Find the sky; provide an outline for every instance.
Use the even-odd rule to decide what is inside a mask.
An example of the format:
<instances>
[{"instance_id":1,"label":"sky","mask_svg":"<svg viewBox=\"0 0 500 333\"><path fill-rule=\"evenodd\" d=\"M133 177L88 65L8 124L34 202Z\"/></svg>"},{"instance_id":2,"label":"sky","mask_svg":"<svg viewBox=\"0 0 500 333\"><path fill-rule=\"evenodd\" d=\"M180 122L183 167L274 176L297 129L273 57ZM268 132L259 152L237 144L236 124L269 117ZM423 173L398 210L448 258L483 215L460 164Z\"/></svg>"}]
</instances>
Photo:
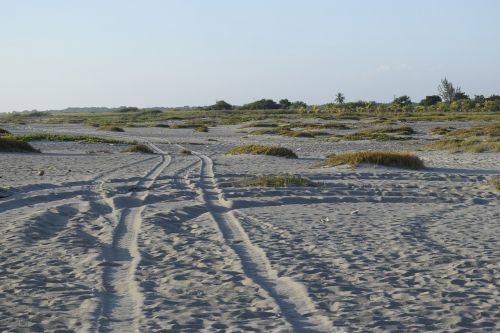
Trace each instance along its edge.
<instances>
[{"instance_id":1,"label":"sky","mask_svg":"<svg viewBox=\"0 0 500 333\"><path fill-rule=\"evenodd\" d=\"M311 105L331 102L337 92L342 92L348 101L365 100L388 102L395 96L407 94L416 102L427 95L436 94L440 79L446 77L468 94L500 94L500 1L496 0L363 0L105 0L0 0L0 112L57 109L69 107L99 106L116 107L125 105L143 107L165 106L208 105L222 99L237 105L263 98L301 100Z\"/></svg>"}]
</instances>

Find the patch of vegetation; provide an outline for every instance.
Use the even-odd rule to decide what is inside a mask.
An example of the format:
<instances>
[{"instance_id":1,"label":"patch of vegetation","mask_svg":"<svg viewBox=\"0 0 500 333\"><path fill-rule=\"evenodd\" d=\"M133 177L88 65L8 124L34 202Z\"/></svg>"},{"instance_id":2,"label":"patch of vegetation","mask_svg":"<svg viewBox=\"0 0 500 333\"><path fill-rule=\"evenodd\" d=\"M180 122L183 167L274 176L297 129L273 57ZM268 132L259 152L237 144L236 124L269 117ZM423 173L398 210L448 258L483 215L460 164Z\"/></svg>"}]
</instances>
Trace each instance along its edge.
<instances>
[{"instance_id":1,"label":"patch of vegetation","mask_svg":"<svg viewBox=\"0 0 500 333\"><path fill-rule=\"evenodd\" d=\"M279 127L280 125L280 123L276 122L251 122L251 123L241 126L240 129L258 127Z\"/></svg>"},{"instance_id":2,"label":"patch of vegetation","mask_svg":"<svg viewBox=\"0 0 500 333\"><path fill-rule=\"evenodd\" d=\"M452 129L449 127L433 127L435 128L431 128L429 132L432 134L437 135L443 135L449 133Z\"/></svg>"},{"instance_id":3,"label":"patch of vegetation","mask_svg":"<svg viewBox=\"0 0 500 333\"><path fill-rule=\"evenodd\" d=\"M125 143L129 143L121 140L101 138L92 136L72 135L55 134L43 133L30 133L28 134L12 134L1 136L4 138L8 138L16 140L26 141L37 141L41 140L56 141L78 141L88 143L109 143L114 144Z\"/></svg>"},{"instance_id":4,"label":"patch of vegetation","mask_svg":"<svg viewBox=\"0 0 500 333\"><path fill-rule=\"evenodd\" d=\"M124 132L124 129L121 127L113 125L107 125L103 126L96 128L101 131L107 131L120 132Z\"/></svg>"},{"instance_id":5,"label":"patch of vegetation","mask_svg":"<svg viewBox=\"0 0 500 333\"><path fill-rule=\"evenodd\" d=\"M499 191L500 191L500 177L495 177L491 179L491 183L496 190Z\"/></svg>"},{"instance_id":6,"label":"patch of vegetation","mask_svg":"<svg viewBox=\"0 0 500 333\"><path fill-rule=\"evenodd\" d=\"M5 137L6 136L0 136L0 152L19 152L23 153L30 152L35 152L39 153L40 151L31 146L28 142Z\"/></svg>"},{"instance_id":7,"label":"patch of vegetation","mask_svg":"<svg viewBox=\"0 0 500 333\"><path fill-rule=\"evenodd\" d=\"M479 153L489 151L496 152L500 151L500 139L483 138L485 139L475 138L443 138L423 147L426 149L437 150L445 150L449 151L453 153L462 152L470 152Z\"/></svg>"},{"instance_id":8,"label":"patch of vegetation","mask_svg":"<svg viewBox=\"0 0 500 333\"><path fill-rule=\"evenodd\" d=\"M278 146L272 146L253 144L245 145L234 147L225 154L234 155L243 154L264 155L268 155L280 157L291 158L297 158L297 155L290 149Z\"/></svg>"},{"instance_id":9,"label":"patch of vegetation","mask_svg":"<svg viewBox=\"0 0 500 333\"><path fill-rule=\"evenodd\" d=\"M148 146L144 144L135 144L126 149L126 152L137 153L150 154L154 154L155 152Z\"/></svg>"},{"instance_id":10,"label":"patch of vegetation","mask_svg":"<svg viewBox=\"0 0 500 333\"><path fill-rule=\"evenodd\" d=\"M163 128L170 128L170 125L168 124L155 124L154 127Z\"/></svg>"},{"instance_id":11,"label":"patch of vegetation","mask_svg":"<svg viewBox=\"0 0 500 333\"><path fill-rule=\"evenodd\" d=\"M477 126L469 128L465 128L453 130L446 134L446 136L464 138L474 136L481 136L500 137L500 123L493 123L495 124Z\"/></svg>"},{"instance_id":12,"label":"patch of vegetation","mask_svg":"<svg viewBox=\"0 0 500 333\"><path fill-rule=\"evenodd\" d=\"M175 123L170 125L170 128L175 129L191 128L195 129L204 127L215 126L217 125L217 123L213 121L194 119L193 120L185 121L186 122Z\"/></svg>"},{"instance_id":13,"label":"patch of vegetation","mask_svg":"<svg viewBox=\"0 0 500 333\"><path fill-rule=\"evenodd\" d=\"M203 125L204 126L199 126L195 128L195 131L200 132L207 132L209 131L207 126Z\"/></svg>"},{"instance_id":14,"label":"patch of vegetation","mask_svg":"<svg viewBox=\"0 0 500 333\"><path fill-rule=\"evenodd\" d=\"M303 187L316 187L320 185L312 181L299 175L287 175L268 175L258 176L254 178L245 180L237 184L243 187L288 187L292 186Z\"/></svg>"},{"instance_id":15,"label":"patch of vegetation","mask_svg":"<svg viewBox=\"0 0 500 333\"><path fill-rule=\"evenodd\" d=\"M193 153L189 150L187 149L183 149L179 152L182 154L186 155L190 155Z\"/></svg>"},{"instance_id":16,"label":"patch of vegetation","mask_svg":"<svg viewBox=\"0 0 500 333\"><path fill-rule=\"evenodd\" d=\"M2 128L0 128L0 135L11 134L9 131Z\"/></svg>"},{"instance_id":17,"label":"patch of vegetation","mask_svg":"<svg viewBox=\"0 0 500 333\"><path fill-rule=\"evenodd\" d=\"M410 169L418 170L425 168L423 161L417 156L413 154L405 152L381 151L361 151L355 152L329 155L323 163L316 165L317 167L326 166L348 165L355 167L363 163Z\"/></svg>"},{"instance_id":18,"label":"patch of vegetation","mask_svg":"<svg viewBox=\"0 0 500 333\"><path fill-rule=\"evenodd\" d=\"M342 137L346 140L374 140L378 141L397 140L405 140L409 138L405 137L397 136L390 134L406 135L410 135L416 132L409 126L401 126L399 127L395 127L373 128L364 130L349 134Z\"/></svg>"}]
</instances>

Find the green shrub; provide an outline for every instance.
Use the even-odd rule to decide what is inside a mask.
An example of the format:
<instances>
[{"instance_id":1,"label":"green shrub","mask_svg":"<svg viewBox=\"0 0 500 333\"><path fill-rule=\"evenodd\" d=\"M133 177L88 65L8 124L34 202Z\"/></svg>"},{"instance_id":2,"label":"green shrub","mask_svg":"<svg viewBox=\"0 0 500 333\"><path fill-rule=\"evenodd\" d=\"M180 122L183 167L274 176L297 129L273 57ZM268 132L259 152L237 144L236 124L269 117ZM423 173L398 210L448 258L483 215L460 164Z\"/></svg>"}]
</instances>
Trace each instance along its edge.
<instances>
[{"instance_id":1,"label":"green shrub","mask_svg":"<svg viewBox=\"0 0 500 333\"><path fill-rule=\"evenodd\" d=\"M144 144L135 144L127 148L126 152L137 153L150 154L154 154L155 152L148 146Z\"/></svg>"},{"instance_id":2,"label":"green shrub","mask_svg":"<svg viewBox=\"0 0 500 333\"><path fill-rule=\"evenodd\" d=\"M121 140L101 138L92 136L74 135L53 134L47 133L30 133L28 134L16 134L4 135L3 137L12 139L16 140L27 141L37 141L41 140L56 141L79 141L89 143L109 143L113 144L124 143L128 142Z\"/></svg>"},{"instance_id":3,"label":"green shrub","mask_svg":"<svg viewBox=\"0 0 500 333\"><path fill-rule=\"evenodd\" d=\"M449 128L441 127L433 127L435 128L431 128L429 132L432 134L437 135L443 135L448 133L452 130L448 127Z\"/></svg>"},{"instance_id":4,"label":"green shrub","mask_svg":"<svg viewBox=\"0 0 500 333\"><path fill-rule=\"evenodd\" d=\"M244 187L285 187L294 186L315 187L320 185L306 178L304 178L299 175L265 175L263 176L258 176L252 179L244 180L237 185Z\"/></svg>"},{"instance_id":5,"label":"green shrub","mask_svg":"<svg viewBox=\"0 0 500 333\"><path fill-rule=\"evenodd\" d=\"M350 134L344 136L343 139L348 140L374 140L378 141L397 140L404 140L409 138L391 135L386 133L402 135L410 135L416 132L409 126L401 126L399 127L394 127L376 128L368 129L360 131Z\"/></svg>"},{"instance_id":6,"label":"green shrub","mask_svg":"<svg viewBox=\"0 0 500 333\"><path fill-rule=\"evenodd\" d=\"M422 160L414 154L403 152L381 151L361 151L359 152L343 153L341 154L328 156L326 161L316 166L329 166L344 165L346 164L355 167L363 163L410 169L424 169L424 164Z\"/></svg>"},{"instance_id":7,"label":"green shrub","mask_svg":"<svg viewBox=\"0 0 500 333\"><path fill-rule=\"evenodd\" d=\"M0 152L40 152L40 151L31 146L29 143L21 140L19 140L8 138L4 136L0 136Z\"/></svg>"},{"instance_id":8,"label":"green shrub","mask_svg":"<svg viewBox=\"0 0 500 333\"><path fill-rule=\"evenodd\" d=\"M245 145L234 147L226 153L230 155L247 154L251 154L255 155L257 154L264 155L268 155L280 157L291 158L297 158L297 156L294 152L289 149L283 147L277 146L270 146L254 144Z\"/></svg>"},{"instance_id":9,"label":"green shrub","mask_svg":"<svg viewBox=\"0 0 500 333\"><path fill-rule=\"evenodd\" d=\"M113 125L107 125L103 126L96 128L101 131L107 131L120 132L124 132L124 129L121 127Z\"/></svg>"},{"instance_id":10,"label":"green shrub","mask_svg":"<svg viewBox=\"0 0 500 333\"><path fill-rule=\"evenodd\" d=\"M195 131L200 132L208 132L208 127L203 125L204 126L199 126L195 128Z\"/></svg>"},{"instance_id":11,"label":"green shrub","mask_svg":"<svg viewBox=\"0 0 500 333\"><path fill-rule=\"evenodd\" d=\"M446 150L454 153L459 152L470 152L479 153L489 151L495 152L500 151L500 140L496 138L482 138L484 139L476 138L443 138L423 147L426 149L437 150Z\"/></svg>"},{"instance_id":12,"label":"green shrub","mask_svg":"<svg viewBox=\"0 0 500 333\"><path fill-rule=\"evenodd\" d=\"M189 150L187 149L183 149L179 152L182 154L186 155L190 155L193 153Z\"/></svg>"}]
</instances>

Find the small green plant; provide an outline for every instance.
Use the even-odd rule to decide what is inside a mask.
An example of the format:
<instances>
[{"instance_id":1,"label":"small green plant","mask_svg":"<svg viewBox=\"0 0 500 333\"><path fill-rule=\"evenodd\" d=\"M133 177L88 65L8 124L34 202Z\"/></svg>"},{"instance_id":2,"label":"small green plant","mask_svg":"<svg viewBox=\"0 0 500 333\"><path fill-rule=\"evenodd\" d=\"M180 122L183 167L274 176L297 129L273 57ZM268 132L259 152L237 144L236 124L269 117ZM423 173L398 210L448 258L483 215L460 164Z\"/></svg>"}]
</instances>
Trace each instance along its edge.
<instances>
[{"instance_id":1,"label":"small green plant","mask_svg":"<svg viewBox=\"0 0 500 333\"><path fill-rule=\"evenodd\" d=\"M78 141L88 143L106 143L115 144L124 143L128 143L128 142L121 140L101 138L92 136L74 135L53 134L47 133L31 133L29 134L8 134L3 136L4 138L8 138L16 140L27 141L37 141L41 140L56 141Z\"/></svg>"},{"instance_id":2,"label":"small green plant","mask_svg":"<svg viewBox=\"0 0 500 333\"><path fill-rule=\"evenodd\" d=\"M343 139L348 140L374 140L378 141L397 140L405 140L409 138L405 137L397 136L390 134L406 135L410 135L416 132L409 126L401 126L399 127L394 127L374 128L360 131L350 134L344 136Z\"/></svg>"},{"instance_id":3,"label":"small green plant","mask_svg":"<svg viewBox=\"0 0 500 333\"><path fill-rule=\"evenodd\" d=\"M195 131L200 132L208 132L208 127L204 125L203 126L199 126L195 128Z\"/></svg>"},{"instance_id":4,"label":"small green plant","mask_svg":"<svg viewBox=\"0 0 500 333\"><path fill-rule=\"evenodd\" d=\"M186 155L190 155L193 153L189 150L184 148L185 149L181 149L180 153Z\"/></svg>"},{"instance_id":5,"label":"small green plant","mask_svg":"<svg viewBox=\"0 0 500 333\"><path fill-rule=\"evenodd\" d=\"M0 128L0 135L11 134L9 131L2 128Z\"/></svg>"},{"instance_id":6,"label":"small green plant","mask_svg":"<svg viewBox=\"0 0 500 333\"><path fill-rule=\"evenodd\" d=\"M0 136L0 152L35 152L39 153L40 151L31 146L29 143L21 140L11 139L12 138L7 138L4 136Z\"/></svg>"},{"instance_id":7,"label":"small green plant","mask_svg":"<svg viewBox=\"0 0 500 333\"><path fill-rule=\"evenodd\" d=\"M448 127L433 127L435 128L431 128L429 132L432 134L437 135L443 135L448 133L452 130Z\"/></svg>"},{"instance_id":8,"label":"small green plant","mask_svg":"<svg viewBox=\"0 0 500 333\"><path fill-rule=\"evenodd\" d=\"M278 127L280 124L276 122L251 122L251 123L241 126L240 129L256 127Z\"/></svg>"},{"instance_id":9,"label":"small green plant","mask_svg":"<svg viewBox=\"0 0 500 333\"><path fill-rule=\"evenodd\" d=\"M288 187L292 186L309 187L316 187L320 185L306 178L304 178L299 175L268 175L258 176L254 178L245 180L237 184L243 187Z\"/></svg>"},{"instance_id":10,"label":"small green plant","mask_svg":"<svg viewBox=\"0 0 500 333\"><path fill-rule=\"evenodd\" d=\"M499 191L500 191L500 177L495 177L491 179L491 183L496 190Z\"/></svg>"},{"instance_id":11,"label":"small green plant","mask_svg":"<svg viewBox=\"0 0 500 333\"><path fill-rule=\"evenodd\" d=\"M500 139L496 138L443 138L432 143L424 146L424 149L437 150L445 150L449 151L453 153L462 152L468 152L479 153L489 151L495 152L500 151Z\"/></svg>"},{"instance_id":12,"label":"small green plant","mask_svg":"<svg viewBox=\"0 0 500 333\"><path fill-rule=\"evenodd\" d=\"M154 154L155 152L148 146L144 144L135 144L127 148L126 152L137 153L150 154Z\"/></svg>"},{"instance_id":13,"label":"small green plant","mask_svg":"<svg viewBox=\"0 0 500 333\"><path fill-rule=\"evenodd\" d=\"M355 152L329 155L323 163L317 165L315 167L344 165L348 165L355 167L363 163L372 164L409 169L413 169L417 170L425 167L423 162L420 158L413 154L405 152L381 151L361 151Z\"/></svg>"},{"instance_id":14,"label":"small green plant","mask_svg":"<svg viewBox=\"0 0 500 333\"><path fill-rule=\"evenodd\" d=\"M101 131L105 131L120 132L124 132L124 129L121 127L113 125L107 125L103 126L96 128Z\"/></svg>"},{"instance_id":15,"label":"small green plant","mask_svg":"<svg viewBox=\"0 0 500 333\"><path fill-rule=\"evenodd\" d=\"M258 155L256 154L264 155L268 155L280 157L291 158L297 158L297 155L290 149L278 146L270 146L254 144L245 145L234 147L225 154L233 155L244 154L249 154Z\"/></svg>"}]
</instances>

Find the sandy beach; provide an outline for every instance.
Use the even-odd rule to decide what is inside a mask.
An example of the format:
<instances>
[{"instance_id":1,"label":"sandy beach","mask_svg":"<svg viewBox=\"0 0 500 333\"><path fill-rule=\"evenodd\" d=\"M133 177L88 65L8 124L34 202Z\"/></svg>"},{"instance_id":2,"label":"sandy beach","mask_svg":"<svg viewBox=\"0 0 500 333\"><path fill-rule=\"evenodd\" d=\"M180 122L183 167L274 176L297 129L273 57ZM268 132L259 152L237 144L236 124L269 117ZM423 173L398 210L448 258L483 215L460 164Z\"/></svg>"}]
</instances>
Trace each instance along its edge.
<instances>
[{"instance_id":1,"label":"sandy beach","mask_svg":"<svg viewBox=\"0 0 500 333\"><path fill-rule=\"evenodd\" d=\"M32 143L42 154L1 153L0 164L0 332L74 331L79 332L499 332L500 226L500 195L490 184L491 177L500 175L500 154L496 152L454 154L416 149L429 139L428 129L441 124L421 122L412 124L417 133L411 141L332 141L264 135L249 135L235 125L217 126L204 133L195 133L192 129L128 128L122 133L104 133L82 125L58 124L4 125L11 133L49 133L95 135L146 143L156 155L125 153L123 144L36 141ZM416 171L377 166L309 168L328 154L365 149L412 150L426 163L426 169ZM321 185L316 187L260 188L235 186L238 181L259 174L297 173ZM277 144L295 150L299 159L251 155L225 156L226 150L243 143ZM471 124L458 122L445 124L460 128ZM189 149L192 154L182 154L181 149Z\"/></svg>"}]
</instances>

